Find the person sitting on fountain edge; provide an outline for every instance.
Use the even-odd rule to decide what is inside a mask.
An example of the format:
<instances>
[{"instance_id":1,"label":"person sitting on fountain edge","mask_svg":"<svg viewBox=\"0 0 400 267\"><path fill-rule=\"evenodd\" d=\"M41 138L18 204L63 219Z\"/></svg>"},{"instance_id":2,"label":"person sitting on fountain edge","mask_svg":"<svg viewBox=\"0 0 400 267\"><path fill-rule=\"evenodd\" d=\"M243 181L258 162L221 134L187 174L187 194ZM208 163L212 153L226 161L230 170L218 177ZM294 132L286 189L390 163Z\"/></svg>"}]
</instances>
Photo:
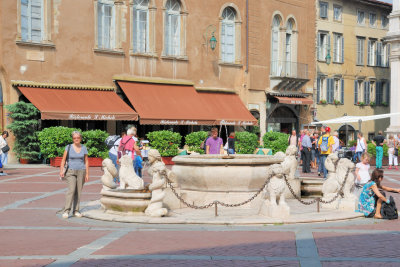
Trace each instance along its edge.
<instances>
[{"instance_id":1,"label":"person sitting on fountain edge","mask_svg":"<svg viewBox=\"0 0 400 267\"><path fill-rule=\"evenodd\" d=\"M223 142L222 138L218 137L218 129L216 128L212 128L211 131L211 137L207 139L206 144L206 154L223 154Z\"/></svg>"}]
</instances>

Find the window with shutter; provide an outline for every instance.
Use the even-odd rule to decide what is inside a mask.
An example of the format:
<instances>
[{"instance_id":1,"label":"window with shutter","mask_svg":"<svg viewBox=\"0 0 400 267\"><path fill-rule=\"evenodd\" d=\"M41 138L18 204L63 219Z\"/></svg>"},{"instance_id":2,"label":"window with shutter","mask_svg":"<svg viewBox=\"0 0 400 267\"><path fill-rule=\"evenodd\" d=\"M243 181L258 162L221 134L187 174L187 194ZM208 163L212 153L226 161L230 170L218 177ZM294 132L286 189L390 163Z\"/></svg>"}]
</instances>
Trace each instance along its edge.
<instances>
[{"instance_id":1,"label":"window with shutter","mask_svg":"<svg viewBox=\"0 0 400 267\"><path fill-rule=\"evenodd\" d=\"M273 19L272 33L271 38L271 74L274 76L280 76L279 65L280 67L281 62L279 62L279 51L280 30L281 20L280 18L277 14Z\"/></svg>"},{"instance_id":2,"label":"window with shutter","mask_svg":"<svg viewBox=\"0 0 400 267\"><path fill-rule=\"evenodd\" d=\"M320 2L320 18L327 18L328 16L328 4L329 3L325 2L320 1L319 4Z\"/></svg>"},{"instance_id":3,"label":"window with shutter","mask_svg":"<svg viewBox=\"0 0 400 267\"><path fill-rule=\"evenodd\" d=\"M387 82L386 83L386 97L385 101L387 104L388 106L390 103L390 96L391 90L390 85L390 81L389 81Z\"/></svg>"},{"instance_id":4,"label":"window with shutter","mask_svg":"<svg viewBox=\"0 0 400 267\"><path fill-rule=\"evenodd\" d=\"M133 28L132 26L133 32L132 34L133 38L133 51L136 53L144 53L149 52L149 25L148 21L149 17L148 8L148 0L135 0L132 11Z\"/></svg>"},{"instance_id":5,"label":"window with shutter","mask_svg":"<svg viewBox=\"0 0 400 267\"><path fill-rule=\"evenodd\" d=\"M364 65L364 48L365 38L359 37L357 37L357 65Z\"/></svg>"},{"instance_id":6,"label":"window with shutter","mask_svg":"<svg viewBox=\"0 0 400 267\"><path fill-rule=\"evenodd\" d=\"M43 39L44 23L43 19L44 13L44 9L43 0L21 0L21 39L24 41L40 43Z\"/></svg>"},{"instance_id":7,"label":"window with shutter","mask_svg":"<svg viewBox=\"0 0 400 267\"><path fill-rule=\"evenodd\" d=\"M334 79L330 78L328 78L327 81L327 102L331 104L334 102Z\"/></svg>"},{"instance_id":8,"label":"window with shutter","mask_svg":"<svg viewBox=\"0 0 400 267\"><path fill-rule=\"evenodd\" d=\"M164 41L165 41L164 46L165 55L172 56L180 56L180 34L181 28L180 19L181 21L180 14L181 9L179 1L175 0L168 0L166 4L165 18Z\"/></svg>"},{"instance_id":9,"label":"window with shutter","mask_svg":"<svg viewBox=\"0 0 400 267\"><path fill-rule=\"evenodd\" d=\"M235 61L235 26L236 12L233 8L229 7L228 7L226 8L225 8L222 14L222 23L221 46L221 59L223 62L234 63Z\"/></svg>"},{"instance_id":10,"label":"window with shutter","mask_svg":"<svg viewBox=\"0 0 400 267\"><path fill-rule=\"evenodd\" d=\"M321 96L321 87L320 89L321 85L321 78L319 77L317 77L317 95L316 102L319 103L321 99L320 100Z\"/></svg>"},{"instance_id":11,"label":"window with shutter","mask_svg":"<svg viewBox=\"0 0 400 267\"><path fill-rule=\"evenodd\" d=\"M358 82L356 79L354 82L354 104L357 105L358 103Z\"/></svg>"},{"instance_id":12,"label":"window with shutter","mask_svg":"<svg viewBox=\"0 0 400 267\"><path fill-rule=\"evenodd\" d=\"M102 0L98 2L98 8L97 12L98 19L97 24L98 36L98 40L97 46L102 49L114 49L115 37L114 20L115 22L114 13L114 2L107 0Z\"/></svg>"},{"instance_id":13,"label":"window with shutter","mask_svg":"<svg viewBox=\"0 0 400 267\"><path fill-rule=\"evenodd\" d=\"M341 91L340 98L341 104L344 104L344 79L341 79Z\"/></svg>"}]
</instances>

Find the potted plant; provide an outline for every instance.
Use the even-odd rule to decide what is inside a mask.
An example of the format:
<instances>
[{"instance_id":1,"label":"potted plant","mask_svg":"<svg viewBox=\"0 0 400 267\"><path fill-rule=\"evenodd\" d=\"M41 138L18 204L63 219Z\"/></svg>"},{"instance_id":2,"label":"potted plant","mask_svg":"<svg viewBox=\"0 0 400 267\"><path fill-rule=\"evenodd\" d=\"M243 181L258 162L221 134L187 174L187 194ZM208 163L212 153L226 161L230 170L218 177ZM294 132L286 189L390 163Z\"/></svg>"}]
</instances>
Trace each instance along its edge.
<instances>
[{"instance_id":1,"label":"potted plant","mask_svg":"<svg viewBox=\"0 0 400 267\"><path fill-rule=\"evenodd\" d=\"M373 101L372 101L368 104L372 107L373 107L377 104Z\"/></svg>"},{"instance_id":2,"label":"potted plant","mask_svg":"<svg viewBox=\"0 0 400 267\"><path fill-rule=\"evenodd\" d=\"M185 136L185 145L187 145L188 146L190 151L195 152L200 154L204 154L204 149L203 149L200 147L202 142L207 138L208 134L206 131L199 131L197 132L193 132Z\"/></svg>"},{"instance_id":3,"label":"potted plant","mask_svg":"<svg viewBox=\"0 0 400 267\"><path fill-rule=\"evenodd\" d=\"M322 105L327 104L327 101L324 99L323 99L319 101L319 104L324 104Z\"/></svg>"},{"instance_id":4,"label":"potted plant","mask_svg":"<svg viewBox=\"0 0 400 267\"><path fill-rule=\"evenodd\" d=\"M61 163L62 157L66 146L72 142L71 135L73 131L80 131L80 129L59 126L57 127L52 127L46 128L39 132L38 136L40 143L40 151L45 157L50 159L50 165L55 167L59 167Z\"/></svg>"},{"instance_id":5,"label":"potted plant","mask_svg":"<svg viewBox=\"0 0 400 267\"><path fill-rule=\"evenodd\" d=\"M167 130L163 130L159 131L155 131L151 132L146 135L150 143L150 145L153 149L157 149L162 157L165 164L169 165L173 165L172 157L176 156L178 153L178 149L181 142L181 134L177 133Z\"/></svg>"},{"instance_id":6,"label":"potted plant","mask_svg":"<svg viewBox=\"0 0 400 267\"><path fill-rule=\"evenodd\" d=\"M256 134L248 132L236 132L235 137L236 141L235 142L235 149L237 154L253 154L259 144L258 142L258 138Z\"/></svg>"},{"instance_id":7,"label":"potted plant","mask_svg":"<svg viewBox=\"0 0 400 267\"><path fill-rule=\"evenodd\" d=\"M341 105L342 104L340 100L336 100L335 98L334 103L336 105Z\"/></svg>"},{"instance_id":8,"label":"potted plant","mask_svg":"<svg viewBox=\"0 0 400 267\"><path fill-rule=\"evenodd\" d=\"M386 102L382 102L382 106L387 107L388 105L388 103Z\"/></svg>"},{"instance_id":9,"label":"potted plant","mask_svg":"<svg viewBox=\"0 0 400 267\"><path fill-rule=\"evenodd\" d=\"M34 161L39 159L39 143L37 135L38 123L40 112L33 104L29 103L22 102L19 102L5 106L10 111L10 117L13 121L7 127L14 135L16 139L14 145L13 150L16 154L16 156L20 161L22 163L27 163L32 160Z\"/></svg>"},{"instance_id":10,"label":"potted plant","mask_svg":"<svg viewBox=\"0 0 400 267\"><path fill-rule=\"evenodd\" d=\"M361 107L362 107L366 104L362 101L358 101L360 102L357 102L357 105Z\"/></svg>"},{"instance_id":11,"label":"potted plant","mask_svg":"<svg viewBox=\"0 0 400 267\"><path fill-rule=\"evenodd\" d=\"M278 132L267 132L263 137L264 147L272 149L272 153L274 154L279 151L285 152L288 146L288 141L289 135L284 133Z\"/></svg>"},{"instance_id":12,"label":"potted plant","mask_svg":"<svg viewBox=\"0 0 400 267\"><path fill-rule=\"evenodd\" d=\"M368 142L367 147L367 152L370 154L371 158L369 164L372 165L376 165L376 146L375 146L370 142ZM382 165L388 165L388 147L385 143L383 146L383 152Z\"/></svg>"},{"instance_id":13,"label":"potted plant","mask_svg":"<svg viewBox=\"0 0 400 267\"><path fill-rule=\"evenodd\" d=\"M89 166L94 167L101 167L102 165L102 161L103 159L108 157L108 149L105 143L105 139L110 135L106 132L101 130L88 130L90 131L86 131L82 132L82 143L87 147L88 151L89 162Z\"/></svg>"}]
</instances>

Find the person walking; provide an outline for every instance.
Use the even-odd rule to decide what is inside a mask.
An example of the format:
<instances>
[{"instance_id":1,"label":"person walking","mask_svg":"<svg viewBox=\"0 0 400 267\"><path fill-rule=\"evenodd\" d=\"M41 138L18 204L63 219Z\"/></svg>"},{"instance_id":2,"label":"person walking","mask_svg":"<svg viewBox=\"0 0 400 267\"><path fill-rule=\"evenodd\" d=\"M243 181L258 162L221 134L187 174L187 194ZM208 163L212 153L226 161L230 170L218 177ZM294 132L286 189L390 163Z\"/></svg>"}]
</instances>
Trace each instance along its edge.
<instances>
[{"instance_id":1,"label":"person walking","mask_svg":"<svg viewBox=\"0 0 400 267\"><path fill-rule=\"evenodd\" d=\"M396 156L395 151L397 149L398 143L392 134L390 134L388 140L387 145L388 143L388 149L389 165L389 169L392 169L393 164L396 170L398 170L398 160L397 155L398 157L398 151Z\"/></svg>"},{"instance_id":2,"label":"person walking","mask_svg":"<svg viewBox=\"0 0 400 267\"><path fill-rule=\"evenodd\" d=\"M331 130L330 127L325 127L325 134L320 138L318 143L319 149L321 155L322 171L324 175L324 179L326 179L328 171L327 170L325 167L325 162L327 157L331 154L332 150L332 147L334 143L333 137L329 135Z\"/></svg>"},{"instance_id":3,"label":"person walking","mask_svg":"<svg viewBox=\"0 0 400 267\"><path fill-rule=\"evenodd\" d=\"M120 143L118 150L123 150L124 154L130 155L132 158L133 162L133 166L137 175L141 174L138 168L135 169L135 166L136 156L141 157L141 153L139 147L137 146L137 142L138 140L136 136L137 131L136 127L131 127L131 128L127 130L127 136L123 137Z\"/></svg>"},{"instance_id":4,"label":"person walking","mask_svg":"<svg viewBox=\"0 0 400 267\"><path fill-rule=\"evenodd\" d=\"M376 135L372 141L372 142L376 147L376 168L380 169L381 167L382 169L383 148L383 144L387 143L386 142L386 139L384 138L383 133L382 131L379 131L377 137Z\"/></svg>"},{"instance_id":5,"label":"person walking","mask_svg":"<svg viewBox=\"0 0 400 267\"><path fill-rule=\"evenodd\" d=\"M3 175L7 175L7 174L3 172L3 167L7 164L8 158L8 153L9 149L10 149L6 140L6 139L9 135L8 131L3 131L1 136L0 137L0 166L1 164L0 171L0 176Z\"/></svg>"},{"instance_id":6,"label":"person walking","mask_svg":"<svg viewBox=\"0 0 400 267\"><path fill-rule=\"evenodd\" d=\"M68 185L68 190L66 194L66 198L65 205L63 211L62 217L67 220L72 207L72 214L76 217L82 217L81 213L79 212L80 198L82 190L84 183L89 181L89 173L88 152L86 147L81 144L82 138L81 133L77 131L73 131L72 134L73 143L67 146L66 146L61 163L60 170L60 175L61 179L66 180ZM65 163L67 163L67 167L65 170Z\"/></svg>"},{"instance_id":7,"label":"person walking","mask_svg":"<svg viewBox=\"0 0 400 267\"><path fill-rule=\"evenodd\" d=\"M360 163L361 161L361 155L367 151L367 144L364 137L362 132L358 132L357 137L357 143L355 152L356 154L356 158L357 158Z\"/></svg>"},{"instance_id":8,"label":"person walking","mask_svg":"<svg viewBox=\"0 0 400 267\"><path fill-rule=\"evenodd\" d=\"M222 138L218 137L218 129L216 128L212 128L211 133L211 137L207 139L206 144L206 154L223 154L223 142Z\"/></svg>"},{"instance_id":9,"label":"person walking","mask_svg":"<svg viewBox=\"0 0 400 267\"><path fill-rule=\"evenodd\" d=\"M302 140L302 144L303 164L302 169L303 173L311 173L310 165L311 157L311 153L312 145L310 137L310 134L308 130L305 130L304 135Z\"/></svg>"}]
</instances>

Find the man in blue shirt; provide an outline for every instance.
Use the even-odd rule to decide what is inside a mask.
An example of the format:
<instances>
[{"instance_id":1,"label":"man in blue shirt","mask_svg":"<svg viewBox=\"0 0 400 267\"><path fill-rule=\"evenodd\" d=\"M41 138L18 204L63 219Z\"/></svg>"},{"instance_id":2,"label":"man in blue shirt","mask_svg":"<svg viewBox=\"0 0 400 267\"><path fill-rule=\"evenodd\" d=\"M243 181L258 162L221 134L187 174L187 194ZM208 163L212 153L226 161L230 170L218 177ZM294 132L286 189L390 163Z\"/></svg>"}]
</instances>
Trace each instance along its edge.
<instances>
[{"instance_id":1,"label":"man in blue shirt","mask_svg":"<svg viewBox=\"0 0 400 267\"><path fill-rule=\"evenodd\" d=\"M310 137L310 132L307 130L305 130L305 134L302 140L301 144L303 148L302 150L303 158L303 162L302 169L303 173L311 173L310 163L311 159L311 153L312 145Z\"/></svg>"}]
</instances>

